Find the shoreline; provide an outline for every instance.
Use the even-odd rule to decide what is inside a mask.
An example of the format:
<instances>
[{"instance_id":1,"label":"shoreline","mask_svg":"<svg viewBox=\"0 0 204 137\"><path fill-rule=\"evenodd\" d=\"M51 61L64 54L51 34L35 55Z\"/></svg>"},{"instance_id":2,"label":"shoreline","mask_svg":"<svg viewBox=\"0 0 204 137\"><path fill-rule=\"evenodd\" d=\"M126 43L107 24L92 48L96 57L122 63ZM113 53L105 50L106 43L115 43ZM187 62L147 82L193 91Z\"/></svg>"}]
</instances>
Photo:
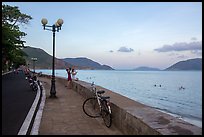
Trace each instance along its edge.
<instances>
[{"instance_id":1,"label":"shoreline","mask_svg":"<svg viewBox=\"0 0 204 137\"><path fill-rule=\"evenodd\" d=\"M98 86L96 87L99 89L104 90L106 91L106 95L111 96L111 102L112 106L113 118L112 124L116 126L119 130L125 134L132 135L147 135L159 135L157 134L164 135L198 135L202 134L202 128L199 127L189 123L185 121L168 114L164 113L146 105L140 103L129 98L102 87ZM84 82L86 81L82 81L78 80L80 81L73 81L73 87L72 89L83 97L87 98L90 94L90 83ZM57 81L61 83L66 84L66 79L62 77L56 77L56 81ZM50 79L51 78L48 74L44 76Z\"/></svg>"},{"instance_id":2,"label":"shoreline","mask_svg":"<svg viewBox=\"0 0 204 137\"><path fill-rule=\"evenodd\" d=\"M172 116L187 122L194 125L199 127L202 128L202 117L200 121L199 117L198 119L193 117L188 117L178 114L177 114L173 112L174 113L167 111L169 110L166 111L159 108L157 108L150 106L151 107L156 109L162 112L172 115ZM61 77L66 78L66 76L64 77L62 76L58 76ZM61 73L56 73L56 75L57 75ZM145 103L139 102L143 104ZM43 71L41 70L40 70L38 71ZM86 80L85 82L87 82ZM115 93L117 93L116 91ZM122 95L121 93L120 95Z\"/></svg>"},{"instance_id":3,"label":"shoreline","mask_svg":"<svg viewBox=\"0 0 204 137\"><path fill-rule=\"evenodd\" d=\"M160 108L156 108L152 107L155 109L157 109L157 110L170 115L174 117L182 120L189 123L199 127L202 128L202 120L194 119L196 118L184 117L174 113L168 112L164 110L158 109Z\"/></svg>"}]
</instances>

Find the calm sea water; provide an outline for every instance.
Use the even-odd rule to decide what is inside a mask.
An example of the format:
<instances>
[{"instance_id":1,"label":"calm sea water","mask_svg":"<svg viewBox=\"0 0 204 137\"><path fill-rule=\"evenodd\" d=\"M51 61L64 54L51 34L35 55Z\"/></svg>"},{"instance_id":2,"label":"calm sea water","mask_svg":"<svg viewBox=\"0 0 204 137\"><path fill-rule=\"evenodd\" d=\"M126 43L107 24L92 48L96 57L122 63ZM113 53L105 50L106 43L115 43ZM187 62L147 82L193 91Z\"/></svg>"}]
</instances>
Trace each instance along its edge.
<instances>
[{"instance_id":1,"label":"calm sea water","mask_svg":"<svg viewBox=\"0 0 204 137\"><path fill-rule=\"evenodd\" d=\"M77 77L81 80L91 83L94 82L95 84L111 90L115 92L125 96L129 98L144 104L150 106L184 120L197 126L202 127L202 71L130 71L108 70L78 70ZM58 76L67 78L67 74L65 70L55 70L55 75ZM43 72L41 73L52 75L52 70L36 70L36 72ZM179 89L182 85L185 89Z\"/></svg>"}]
</instances>

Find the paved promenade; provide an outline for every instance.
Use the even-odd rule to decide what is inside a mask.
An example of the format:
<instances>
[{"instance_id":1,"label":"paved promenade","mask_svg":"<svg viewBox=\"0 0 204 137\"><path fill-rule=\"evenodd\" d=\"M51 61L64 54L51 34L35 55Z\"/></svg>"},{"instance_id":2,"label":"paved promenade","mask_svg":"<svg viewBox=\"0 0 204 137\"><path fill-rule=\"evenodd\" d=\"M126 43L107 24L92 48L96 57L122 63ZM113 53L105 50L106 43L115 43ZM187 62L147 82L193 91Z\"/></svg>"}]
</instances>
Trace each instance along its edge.
<instances>
[{"instance_id":1,"label":"paved promenade","mask_svg":"<svg viewBox=\"0 0 204 137\"><path fill-rule=\"evenodd\" d=\"M56 93L57 99L49 98L50 92L51 83L51 79L46 78L42 77L39 77L39 79L42 83L46 91L46 99L39 130L39 135L122 135L122 134L113 124L109 129L105 126L102 118L91 118L84 114L82 107L83 102L85 99L80 95L72 89L68 89L65 85L56 81Z\"/></svg>"}]
</instances>

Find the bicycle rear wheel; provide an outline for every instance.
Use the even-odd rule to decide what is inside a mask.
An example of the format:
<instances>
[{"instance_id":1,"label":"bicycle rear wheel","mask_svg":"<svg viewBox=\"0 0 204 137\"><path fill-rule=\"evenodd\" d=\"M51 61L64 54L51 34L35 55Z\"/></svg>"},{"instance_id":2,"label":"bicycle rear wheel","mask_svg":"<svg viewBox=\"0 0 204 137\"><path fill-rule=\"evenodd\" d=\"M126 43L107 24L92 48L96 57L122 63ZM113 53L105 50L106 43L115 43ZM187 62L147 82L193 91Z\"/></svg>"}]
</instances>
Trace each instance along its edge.
<instances>
[{"instance_id":1,"label":"bicycle rear wheel","mask_svg":"<svg viewBox=\"0 0 204 137\"><path fill-rule=\"evenodd\" d=\"M110 112L109 111L108 104L107 106L107 101L106 100L102 100L101 104L102 106L102 117L106 126L106 127L110 128L112 123L112 116Z\"/></svg>"},{"instance_id":2,"label":"bicycle rear wheel","mask_svg":"<svg viewBox=\"0 0 204 137\"><path fill-rule=\"evenodd\" d=\"M96 98L92 97L87 99L86 99L83 104L83 109L84 113L90 117L94 118L99 117L101 116L100 111L100 107L98 103Z\"/></svg>"}]
</instances>

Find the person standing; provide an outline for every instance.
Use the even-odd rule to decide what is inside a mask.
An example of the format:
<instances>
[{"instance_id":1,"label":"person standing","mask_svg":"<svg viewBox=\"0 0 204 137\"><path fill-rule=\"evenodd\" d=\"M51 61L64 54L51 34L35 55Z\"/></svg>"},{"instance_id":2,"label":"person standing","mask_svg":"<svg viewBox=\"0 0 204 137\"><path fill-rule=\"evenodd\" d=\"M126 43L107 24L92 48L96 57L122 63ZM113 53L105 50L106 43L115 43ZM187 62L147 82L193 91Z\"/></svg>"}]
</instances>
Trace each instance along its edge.
<instances>
[{"instance_id":1,"label":"person standing","mask_svg":"<svg viewBox=\"0 0 204 137\"><path fill-rule=\"evenodd\" d=\"M75 75L77 74L77 70L76 72L74 68L72 68L72 74L71 72L72 76L72 79L76 80Z\"/></svg>"},{"instance_id":2,"label":"person standing","mask_svg":"<svg viewBox=\"0 0 204 137\"><path fill-rule=\"evenodd\" d=\"M72 83L71 72L71 68L67 68L69 69L66 69L68 76L68 80L67 87L70 88L71 88L71 83L72 85L71 81Z\"/></svg>"}]
</instances>

